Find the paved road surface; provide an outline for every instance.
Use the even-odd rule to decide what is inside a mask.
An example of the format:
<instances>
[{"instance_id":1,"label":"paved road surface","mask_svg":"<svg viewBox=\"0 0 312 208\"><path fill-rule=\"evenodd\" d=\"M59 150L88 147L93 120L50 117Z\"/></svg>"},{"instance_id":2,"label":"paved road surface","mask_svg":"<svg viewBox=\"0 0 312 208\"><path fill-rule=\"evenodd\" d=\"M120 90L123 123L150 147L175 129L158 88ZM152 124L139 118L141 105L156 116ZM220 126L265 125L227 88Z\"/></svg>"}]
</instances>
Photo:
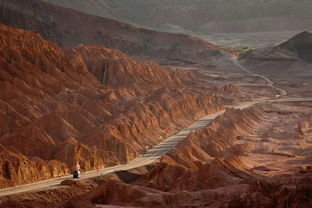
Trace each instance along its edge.
<instances>
[{"instance_id":1,"label":"paved road surface","mask_svg":"<svg viewBox=\"0 0 312 208\"><path fill-rule=\"evenodd\" d=\"M144 155L126 164L107 168L99 171L92 171L83 173L81 179L84 179L122 170L127 170L139 167L153 163L159 161L160 157L167 153L188 136L190 132L198 128L201 128L206 126L218 116L226 112L223 110L218 112L204 117L193 123L193 124L170 137L158 145L151 149ZM26 185L3 189L0 190L0 197L3 196L25 192L35 191L53 188L58 185L64 180L73 178L70 176L66 176L64 177L56 178L42 181ZM249 107L255 104L263 102L304 102L308 101L312 102L312 98L281 98L279 99L260 99L252 101L242 103L238 105L232 107L239 109L244 109Z\"/></svg>"},{"instance_id":2,"label":"paved road surface","mask_svg":"<svg viewBox=\"0 0 312 208\"><path fill-rule=\"evenodd\" d=\"M158 161L161 157L175 147L178 143L186 138L193 130L207 126L210 122L218 116L224 113L224 110L218 112L204 117L193 123L193 124L170 137L158 145L151 149L142 156L126 164L107 168L99 171L92 171L83 173L81 178L84 179L122 170L127 170L146 165L151 164ZM53 188L54 186L60 184L64 180L73 178L70 176L66 176L64 177L56 178L42 181L34 183L0 190L0 196L15 194L25 192L42 190L43 189ZM247 108L257 103L261 102L261 100L246 102L233 107L241 109Z\"/></svg>"},{"instance_id":3,"label":"paved road surface","mask_svg":"<svg viewBox=\"0 0 312 208\"><path fill-rule=\"evenodd\" d=\"M123 170L127 170L139 167L153 163L159 161L160 157L167 153L188 136L190 132L198 128L201 128L206 126L213 120L218 116L224 113L224 110L218 112L204 117L199 120L194 122L193 124L170 137L158 145L151 149L144 155L126 164L116 166L103 169L99 171L92 171L83 173L81 179L91 178L100 175L118 171ZM21 193L48 189L53 188L58 185L64 180L73 178L70 176L66 176L64 177L56 178L25 185L3 189L0 190L0 197L3 196ZM255 104L263 102L304 102L308 101L311 102L312 98L277 98L275 99L260 99L243 103L233 107L239 109L244 109L249 107ZM239 67L246 72L262 78L267 82L269 86L279 91L281 93L277 97L283 95L287 95L287 91L274 86L274 82L265 76L259 75L254 74L238 63L237 59L232 59L233 63Z\"/></svg>"}]
</instances>

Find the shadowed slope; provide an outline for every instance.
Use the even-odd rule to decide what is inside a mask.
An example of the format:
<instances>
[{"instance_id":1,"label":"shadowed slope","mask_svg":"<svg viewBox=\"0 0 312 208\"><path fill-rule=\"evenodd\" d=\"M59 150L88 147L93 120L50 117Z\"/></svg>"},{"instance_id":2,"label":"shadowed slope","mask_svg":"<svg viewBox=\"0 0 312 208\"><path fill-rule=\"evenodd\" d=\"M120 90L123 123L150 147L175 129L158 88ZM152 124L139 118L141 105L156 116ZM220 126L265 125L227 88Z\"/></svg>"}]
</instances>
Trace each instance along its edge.
<instances>
[{"instance_id":1,"label":"shadowed slope","mask_svg":"<svg viewBox=\"0 0 312 208\"><path fill-rule=\"evenodd\" d=\"M173 34L138 28L118 21L109 19L86 14L70 9L60 7L37 0L0 0L0 23L19 28L35 30L42 34L44 38L52 41L63 47L72 47L81 44L99 44L109 48L119 49L131 56L139 56L143 58L149 57L155 59L160 59L164 61L177 61L194 63L204 60L209 60L211 56L218 55L218 48L206 41L190 36L179 34Z\"/></svg>"}]
</instances>

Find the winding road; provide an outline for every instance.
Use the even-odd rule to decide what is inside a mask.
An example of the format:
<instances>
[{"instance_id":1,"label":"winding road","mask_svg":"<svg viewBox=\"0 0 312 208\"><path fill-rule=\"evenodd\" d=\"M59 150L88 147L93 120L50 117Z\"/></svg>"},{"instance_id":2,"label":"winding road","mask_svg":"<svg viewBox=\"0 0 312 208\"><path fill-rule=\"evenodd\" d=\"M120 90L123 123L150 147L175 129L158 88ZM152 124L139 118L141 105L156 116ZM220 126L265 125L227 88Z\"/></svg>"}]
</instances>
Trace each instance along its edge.
<instances>
[{"instance_id":1,"label":"winding road","mask_svg":"<svg viewBox=\"0 0 312 208\"><path fill-rule=\"evenodd\" d=\"M183 140L189 135L191 131L195 130L195 129L204 127L210 123L213 119L220 115L224 113L224 110L211 114L196 121L191 125L175 134L151 149L143 155L128 163L127 164L110 167L99 171L91 171L83 173L81 179L85 179L94 177L109 173L123 170L127 170L143 166L157 162L161 157L176 146L179 142ZM34 183L25 185L8 188L0 190L0 197L3 196L21 193L26 192L43 190L53 188L58 185L64 180L73 178L71 176L64 176L66 177L55 178ZM254 104L254 102L248 102L243 105L237 106L246 108Z\"/></svg>"},{"instance_id":2,"label":"winding road","mask_svg":"<svg viewBox=\"0 0 312 208\"><path fill-rule=\"evenodd\" d=\"M285 90L281 88L275 86L275 84L272 80L267 77L263 75L256 74L252 72L243 66L239 63L237 58L235 57L231 57L232 62L238 67L245 72L252 75L256 77L258 77L266 81L267 85L268 86L278 91L279 93L280 94L276 96L278 97L283 96L287 96L288 94L289 93Z\"/></svg>"},{"instance_id":3,"label":"winding road","mask_svg":"<svg viewBox=\"0 0 312 208\"><path fill-rule=\"evenodd\" d=\"M187 137L193 130L207 126L211 122L218 116L223 114L226 110L221 110L221 111L208 115L196 121L191 125L175 134L148 151L145 154L126 164L110 167L104 169L99 171L91 171L83 173L81 179L85 179L123 170L127 170L143 166L157 162L163 155L167 153L171 150L176 147L176 145ZM254 75L263 79L268 83L268 85L275 89L280 93L277 97L273 99L260 99L242 103L238 105L234 106L229 106L238 109L244 109L259 103L266 102L311 102L312 98L277 98L278 97L287 95L287 91L284 90L275 86L273 81L268 78L264 76L255 74L248 70L240 64L238 63L237 59L232 59L233 63L247 73ZM51 189L58 187L62 181L73 178L70 176L65 176L63 177L55 178L34 183L25 185L2 189L0 191L0 197L27 192L34 192L42 190Z\"/></svg>"}]
</instances>

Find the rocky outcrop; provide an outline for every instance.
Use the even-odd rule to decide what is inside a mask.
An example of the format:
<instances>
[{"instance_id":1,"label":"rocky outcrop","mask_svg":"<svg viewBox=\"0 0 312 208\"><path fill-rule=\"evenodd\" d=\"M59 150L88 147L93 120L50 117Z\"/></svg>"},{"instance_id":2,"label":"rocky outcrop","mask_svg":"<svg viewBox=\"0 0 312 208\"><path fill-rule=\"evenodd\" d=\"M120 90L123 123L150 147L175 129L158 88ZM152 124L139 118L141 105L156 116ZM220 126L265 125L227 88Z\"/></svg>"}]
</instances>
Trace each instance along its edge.
<instances>
[{"instance_id":1,"label":"rocky outcrop","mask_svg":"<svg viewBox=\"0 0 312 208\"><path fill-rule=\"evenodd\" d=\"M311 184L311 167L307 166L290 174L283 174L272 177L260 176L253 171L246 156L249 152L248 147L244 147L240 142L244 136L254 132L255 126L267 122L268 116L261 106L256 106L243 111L230 109L224 115L220 116L211 124L207 127L196 131L192 134L173 151L169 155L162 158L162 162L158 164L147 173L130 183L126 183L113 177L109 178L95 189L85 195L86 199L94 203L128 206L161 207L236 207L307 207L311 206L310 194ZM201 149L202 158L197 158L195 149ZM186 156L187 163L179 157L183 152ZM196 139L201 142L195 143ZM179 156L177 152L182 152Z\"/></svg>"},{"instance_id":2,"label":"rocky outcrop","mask_svg":"<svg viewBox=\"0 0 312 208\"><path fill-rule=\"evenodd\" d=\"M37 199L33 200L26 200L32 197L29 193L27 199L16 201L11 199L2 203L1 206L12 207L38 207L69 208L95 207L94 203L101 204L104 206L117 205L121 206L138 207L207 207L218 208L222 207L237 208L241 208L258 207L263 208L276 207L280 208L285 207L301 207L306 208L311 207L311 167L305 169L300 171L293 175L285 175L279 178L275 178L269 181L261 180L249 181L248 184L242 184L225 187L220 187L216 189L207 189L193 192L185 191L166 192L142 186L127 184L113 178L109 178L104 183L85 195L72 198L69 202L55 203ZM68 193L72 188L79 192L85 187L80 184L72 184L67 191ZM60 194L55 193L56 196Z\"/></svg>"},{"instance_id":3,"label":"rocky outcrop","mask_svg":"<svg viewBox=\"0 0 312 208\"><path fill-rule=\"evenodd\" d=\"M312 186L311 181L312 175L311 167L308 167L304 170L299 171L293 175L285 175L279 178L274 178L271 182L263 181L257 181L251 184L248 192L243 195L235 197L229 204L229 208L236 208L240 207L244 208L251 207L276 207L280 208L285 207L302 207L307 208L312 206L312 202L311 197Z\"/></svg>"},{"instance_id":4,"label":"rocky outcrop","mask_svg":"<svg viewBox=\"0 0 312 208\"><path fill-rule=\"evenodd\" d=\"M17 148L15 150L10 148L6 148L1 144L0 161L0 186L2 187L13 186L17 184L22 184L29 181L36 181L49 178L62 176L70 173L67 165L59 161L53 160L47 161L42 159L38 157L27 157L19 152ZM24 143L25 141L19 141Z\"/></svg>"},{"instance_id":5,"label":"rocky outcrop","mask_svg":"<svg viewBox=\"0 0 312 208\"><path fill-rule=\"evenodd\" d=\"M0 77L0 131L2 176L1 187L26 183L67 174L79 163L82 171L100 168L125 162L132 159L146 151L147 146L150 147L160 142L168 135L192 122L194 119L223 108L223 103L231 101L230 97L239 91L233 86L216 87L212 86L200 86L196 81L196 76L174 68L162 67L152 62L141 62L131 59L119 51L104 48L99 46L81 45L75 48L63 50L52 43L43 39L37 32L26 31L19 29L15 29L0 25L0 62L1 66Z\"/></svg>"},{"instance_id":6,"label":"rocky outcrop","mask_svg":"<svg viewBox=\"0 0 312 208\"><path fill-rule=\"evenodd\" d=\"M220 55L219 48L208 42L195 37L179 34L174 34L138 28L115 20L90 15L73 10L60 7L37 0L0 0L0 23L10 26L37 31L45 38L54 42L63 47L73 47L82 44L96 44L115 49L119 49L128 54L128 55L157 60L161 60L165 62L182 62L191 63L210 60L211 56Z\"/></svg>"},{"instance_id":7,"label":"rocky outcrop","mask_svg":"<svg viewBox=\"0 0 312 208\"><path fill-rule=\"evenodd\" d=\"M277 174L273 176L268 176L269 168L258 166L256 171L253 167L252 160L251 141L255 140L257 146L262 146L261 142L269 142L273 144L274 130L278 129L279 134L283 134L283 129L278 125L274 127L272 133L267 134L260 140L255 138L259 131L263 133L263 128L273 128L267 124L270 120L279 124L288 121L279 121L273 109L281 104L274 105L270 104L265 106L259 105L243 110L228 109L226 113L220 116L212 123L206 127L195 131L187 138L186 142L177 146L176 150L163 157L160 163L127 171L122 171L99 177L88 182L71 180L64 181L62 185L69 186L65 189L51 190L40 194L34 199L34 193L21 195L15 198L9 196L3 205L32 205L43 203L42 198L46 200L63 193L60 202L51 204L51 206L66 207L91 207L95 204L100 204L104 206L165 207L211 207L215 208L226 207L232 208L245 207L259 207L263 208L276 207L311 207L311 190L312 168L308 165L296 168L286 174ZM310 116L305 113L300 117L307 117L307 121L301 118L300 130L306 134L310 132ZM285 160L288 156L280 155L268 158L263 157L264 155L256 154L256 158L262 159L262 164L267 162L263 160L270 160L274 163L279 163L278 158ZM278 111L281 119L287 120L286 117L294 117L288 110L292 111L295 105L282 112ZM189 154L199 148L203 154L203 158ZM185 152L188 163L178 158ZM80 196L69 197L74 189ZM287 148L291 147L291 140L286 140ZM301 159L297 156L291 163ZM35 200L30 202L25 200L30 198ZM293 138L298 142L303 139ZM306 159L306 164L309 164L310 159ZM259 171L267 172L261 175ZM303 110L306 106L298 108ZM248 140L249 144L243 144ZM277 145L283 145L280 141ZM182 154L177 156L178 151ZM193 143L187 142L190 139Z\"/></svg>"},{"instance_id":8,"label":"rocky outcrop","mask_svg":"<svg viewBox=\"0 0 312 208\"><path fill-rule=\"evenodd\" d=\"M168 192L158 191L158 190L140 186L126 184L115 180L108 180L107 182L88 194L87 194L86 198L90 200L94 203L119 205L124 206L154 207L203 207L207 206L216 207L221 206L221 204L225 202L222 200L229 200L232 193L234 193L235 189L228 188L226 192L222 195L217 192L206 190L199 192ZM246 189L244 187L240 187L242 191ZM121 192L124 194L115 194Z\"/></svg>"},{"instance_id":9,"label":"rocky outcrop","mask_svg":"<svg viewBox=\"0 0 312 208\"><path fill-rule=\"evenodd\" d=\"M240 137L252 132L255 125L259 124L266 119L266 115L261 108L256 107L254 108L250 108L245 110L229 109L221 116L217 117L212 123L205 128L199 129L192 133L172 151L167 155L176 163L184 166L188 168L198 169L195 162L198 161L205 163L210 161L215 158L225 158L230 155L235 155L239 156L245 152L245 147L239 144ZM168 157L163 159L168 160Z\"/></svg>"},{"instance_id":10,"label":"rocky outcrop","mask_svg":"<svg viewBox=\"0 0 312 208\"><path fill-rule=\"evenodd\" d=\"M87 69L102 83L114 88L123 88L135 90L143 90L144 86L149 85L150 88L144 90L150 91L164 87L181 87L185 82L194 80L194 75L191 73L182 72L181 70L177 70L170 67L163 67L164 70L159 70L160 66L154 62L150 61L141 62L130 58L119 50L113 50L94 45L80 45L72 49L66 49L66 54L71 57L73 62L77 63L77 66L81 65L80 62L84 63Z\"/></svg>"},{"instance_id":11,"label":"rocky outcrop","mask_svg":"<svg viewBox=\"0 0 312 208\"><path fill-rule=\"evenodd\" d=\"M245 135L252 132L254 126L259 124L265 120L266 116L261 108L256 107L242 111L240 110L230 109L205 128L196 130L192 133L173 150L162 158L162 163L149 173L135 183L164 191L198 191L206 189L213 189L219 187L239 185L244 180L253 176L249 169L243 156L247 153L247 147L239 143L240 136Z\"/></svg>"},{"instance_id":12,"label":"rocky outcrop","mask_svg":"<svg viewBox=\"0 0 312 208\"><path fill-rule=\"evenodd\" d=\"M308 119L304 121L298 122L297 132L298 134L298 138L301 139L307 139L311 136L312 130L312 115L310 115Z\"/></svg>"}]
</instances>

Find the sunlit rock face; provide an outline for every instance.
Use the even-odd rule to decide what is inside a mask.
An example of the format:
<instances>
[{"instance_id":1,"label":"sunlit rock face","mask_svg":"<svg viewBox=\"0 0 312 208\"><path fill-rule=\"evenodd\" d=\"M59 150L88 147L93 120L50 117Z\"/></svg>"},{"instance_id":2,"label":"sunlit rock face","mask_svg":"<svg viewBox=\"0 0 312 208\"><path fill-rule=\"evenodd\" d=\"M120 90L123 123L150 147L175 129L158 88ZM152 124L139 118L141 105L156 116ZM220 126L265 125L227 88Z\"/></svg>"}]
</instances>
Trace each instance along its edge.
<instances>
[{"instance_id":1,"label":"sunlit rock face","mask_svg":"<svg viewBox=\"0 0 312 208\"><path fill-rule=\"evenodd\" d=\"M305 149L310 149L312 145L304 142L298 147L297 142L307 138L302 138L302 132L308 132L311 124L311 116L306 117L308 112L303 113L304 120L299 125L299 131L287 125L293 118L296 124L298 117L294 116L295 112L289 111L292 107L282 109L289 114L277 114L267 110L268 106L259 105L243 110L229 109L222 115L217 118L208 126L197 130L191 134L149 171L137 179L131 182L124 182L122 178L114 177L106 178L101 185L84 195L91 203L127 206L158 207L211 207L215 208L226 207L284 207L285 205L293 207L309 207L312 203L310 196L312 171L308 161L309 152L303 153ZM296 160L302 166L291 167ZM272 121L275 127L279 126L279 132L270 125ZM293 152L296 156L286 155L287 151ZM304 153L307 159L298 157ZM129 175L133 174L130 170Z\"/></svg>"},{"instance_id":2,"label":"sunlit rock face","mask_svg":"<svg viewBox=\"0 0 312 208\"><path fill-rule=\"evenodd\" d=\"M57 45L45 40L36 32L22 30L0 25L0 32L1 42L0 49L1 59L0 84L0 106L1 176L1 187L16 185L67 174L76 167L78 162L82 171L100 168L125 162L134 158L143 153L147 148L159 143L169 134L187 125L195 119L222 108L225 101L229 101L234 94L239 92L235 86L218 87L214 86L199 87L195 74L170 67L161 67L153 62L141 62L130 58L118 50L114 50L94 45L80 45L74 48L61 49Z\"/></svg>"}]
</instances>

